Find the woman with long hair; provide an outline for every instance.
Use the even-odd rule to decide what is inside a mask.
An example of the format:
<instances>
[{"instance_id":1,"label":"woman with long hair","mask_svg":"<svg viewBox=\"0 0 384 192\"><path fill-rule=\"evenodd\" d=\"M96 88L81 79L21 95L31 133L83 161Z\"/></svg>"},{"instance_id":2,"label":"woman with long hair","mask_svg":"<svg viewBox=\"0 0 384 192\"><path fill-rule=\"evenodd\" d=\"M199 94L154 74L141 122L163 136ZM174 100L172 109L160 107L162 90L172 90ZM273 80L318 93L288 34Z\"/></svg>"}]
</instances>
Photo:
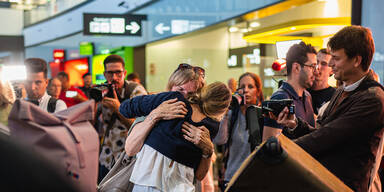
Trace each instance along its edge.
<instances>
[{"instance_id":1,"label":"woman with long hair","mask_svg":"<svg viewBox=\"0 0 384 192\"><path fill-rule=\"evenodd\" d=\"M246 128L247 127L245 114L248 107L252 105L260 105L263 100L262 85L260 77L254 73L246 72L240 76L238 82L239 82L238 89L239 94L243 95L244 104L238 107L234 107L229 111L222 121L220 125L220 130L218 135L215 139L215 143L220 145L224 145L224 161L223 163L225 168L221 169L222 173L222 177L220 183L220 187L224 190L226 185L235 173L242 163L250 154L252 150L249 140L250 137L249 132Z\"/></svg>"},{"instance_id":2,"label":"woman with long hair","mask_svg":"<svg viewBox=\"0 0 384 192\"><path fill-rule=\"evenodd\" d=\"M190 95L186 98L179 92L166 92L155 95L141 96L124 101L120 107L120 113L127 117L131 117L143 115L147 115L155 108L164 101L176 98L184 103L187 113L184 118L180 118L158 122L150 131L146 138L143 146L137 156L137 160L131 176L131 182L135 183L134 191L150 190L161 191L194 191L193 180L195 175L198 180L203 179L207 172L211 161L210 157L213 153L207 154L192 142L195 135L187 133L183 135L182 126L185 121L194 126L205 126L209 131L211 141L218 131L219 121L228 108L231 98L231 93L225 84L217 82L202 88L200 93L196 95ZM133 137L132 135L127 137Z\"/></svg>"}]
</instances>

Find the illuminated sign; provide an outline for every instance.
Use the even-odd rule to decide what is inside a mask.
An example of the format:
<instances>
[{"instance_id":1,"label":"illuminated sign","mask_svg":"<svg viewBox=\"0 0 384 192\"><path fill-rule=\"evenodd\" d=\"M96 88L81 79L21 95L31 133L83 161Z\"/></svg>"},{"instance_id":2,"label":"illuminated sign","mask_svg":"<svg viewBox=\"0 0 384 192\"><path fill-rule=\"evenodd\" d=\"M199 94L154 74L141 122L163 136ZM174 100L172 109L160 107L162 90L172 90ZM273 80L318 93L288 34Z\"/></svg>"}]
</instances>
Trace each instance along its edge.
<instances>
[{"instance_id":1,"label":"illuminated sign","mask_svg":"<svg viewBox=\"0 0 384 192\"><path fill-rule=\"evenodd\" d=\"M81 42L80 45L79 50L79 54L82 55L93 55L94 49L93 43L89 42Z\"/></svg>"},{"instance_id":2,"label":"illuminated sign","mask_svg":"<svg viewBox=\"0 0 384 192\"><path fill-rule=\"evenodd\" d=\"M170 22L164 21L159 23L155 25L155 30L157 35L162 35L165 33L175 34L173 35L181 34L198 29L206 26L206 22L203 20L197 20L179 19L173 19L175 20L170 20Z\"/></svg>"},{"instance_id":3,"label":"illuminated sign","mask_svg":"<svg viewBox=\"0 0 384 192\"><path fill-rule=\"evenodd\" d=\"M92 14L84 13L83 18L83 31L84 35L118 35L137 36L141 36L142 32L142 20L146 20L146 15L131 15L109 14Z\"/></svg>"},{"instance_id":4,"label":"illuminated sign","mask_svg":"<svg viewBox=\"0 0 384 192\"><path fill-rule=\"evenodd\" d=\"M53 56L54 60L64 60L65 56L65 51L62 49L57 49L53 50Z\"/></svg>"}]
</instances>

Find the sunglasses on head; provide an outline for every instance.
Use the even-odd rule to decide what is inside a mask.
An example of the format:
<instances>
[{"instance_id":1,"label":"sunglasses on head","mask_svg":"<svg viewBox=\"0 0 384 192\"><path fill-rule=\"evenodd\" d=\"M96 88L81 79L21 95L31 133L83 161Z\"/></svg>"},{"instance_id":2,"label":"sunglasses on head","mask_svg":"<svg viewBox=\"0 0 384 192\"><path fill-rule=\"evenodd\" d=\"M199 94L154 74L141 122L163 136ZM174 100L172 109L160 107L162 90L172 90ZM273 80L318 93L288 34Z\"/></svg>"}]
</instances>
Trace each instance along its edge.
<instances>
[{"instance_id":1,"label":"sunglasses on head","mask_svg":"<svg viewBox=\"0 0 384 192\"><path fill-rule=\"evenodd\" d=\"M195 73L197 73L203 77L204 79L205 77L205 70L203 68L195 66L191 66L191 65L185 63L181 63L176 70L176 71L182 69L193 69Z\"/></svg>"}]
</instances>

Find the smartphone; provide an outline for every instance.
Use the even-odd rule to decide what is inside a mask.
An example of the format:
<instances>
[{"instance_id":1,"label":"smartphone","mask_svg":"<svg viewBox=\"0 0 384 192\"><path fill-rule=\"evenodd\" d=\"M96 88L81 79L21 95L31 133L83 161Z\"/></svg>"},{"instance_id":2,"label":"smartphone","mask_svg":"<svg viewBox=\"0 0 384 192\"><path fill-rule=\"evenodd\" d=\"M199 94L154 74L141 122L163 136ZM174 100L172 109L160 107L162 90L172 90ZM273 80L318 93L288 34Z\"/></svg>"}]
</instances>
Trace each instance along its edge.
<instances>
[{"instance_id":1,"label":"smartphone","mask_svg":"<svg viewBox=\"0 0 384 192\"><path fill-rule=\"evenodd\" d=\"M77 96L78 93L75 91L66 91L66 97L67 97L71 98Z\"/></svg>"}]
</instances>

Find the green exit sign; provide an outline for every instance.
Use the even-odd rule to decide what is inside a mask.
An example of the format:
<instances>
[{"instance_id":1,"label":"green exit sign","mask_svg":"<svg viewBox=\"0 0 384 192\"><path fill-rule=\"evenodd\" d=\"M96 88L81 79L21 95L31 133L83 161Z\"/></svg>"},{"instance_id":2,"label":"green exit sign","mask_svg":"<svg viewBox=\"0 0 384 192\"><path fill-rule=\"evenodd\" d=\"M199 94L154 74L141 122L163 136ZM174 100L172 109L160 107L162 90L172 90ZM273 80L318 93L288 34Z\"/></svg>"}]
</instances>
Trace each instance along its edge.
<instances>
[{"instance_id":1,"label":"green exit sign","mask_svg":"<svg viewBox=\"0 0 384 192\"><path fill-rule=\"evenodd\" d=\"M93 52L94 48L93 43L89 42L81 42L79 48L79 54L82 55L93 55Z\"/></svg>"}]
</instances>

